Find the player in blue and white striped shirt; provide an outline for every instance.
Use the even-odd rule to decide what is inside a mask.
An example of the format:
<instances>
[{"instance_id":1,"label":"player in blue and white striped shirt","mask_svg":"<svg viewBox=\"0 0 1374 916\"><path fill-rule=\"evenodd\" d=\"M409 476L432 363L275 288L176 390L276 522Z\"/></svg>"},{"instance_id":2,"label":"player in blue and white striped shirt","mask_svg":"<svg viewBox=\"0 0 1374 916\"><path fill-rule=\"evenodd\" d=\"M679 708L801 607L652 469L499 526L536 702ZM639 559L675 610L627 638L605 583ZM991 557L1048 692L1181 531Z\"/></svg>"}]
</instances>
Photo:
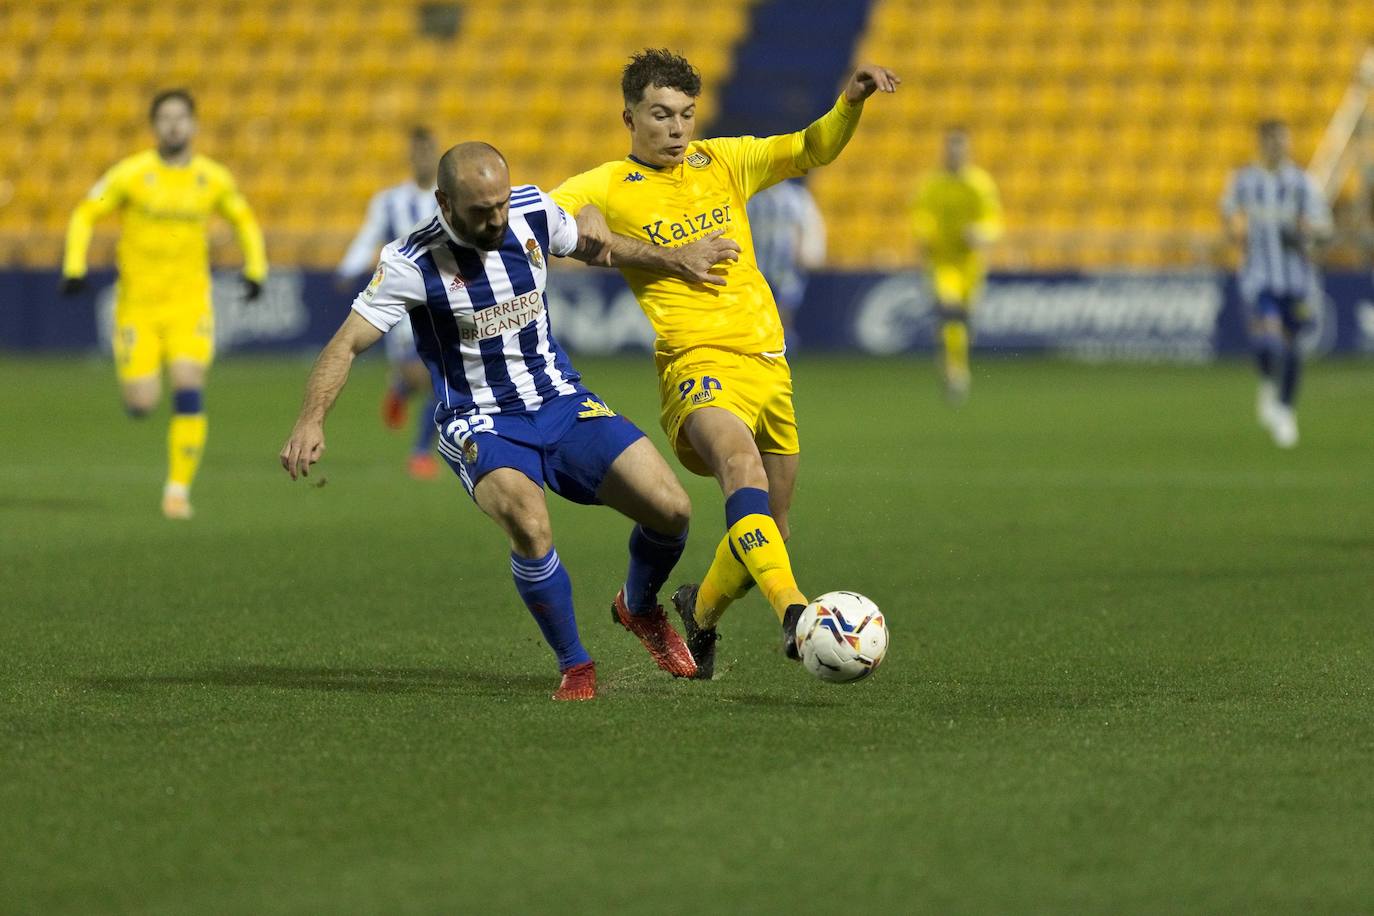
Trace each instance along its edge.
<instances>
[{"instance_id":1,"label":"player in blue and white striped shirt","mask_svg":"<svg viewBox=\"0 0 1374 916\"><path fill-rule=\"evenodd\" d=\"M576 222L533 184L512 188L505 160L488 144L466 143L449 150L439 162L437 217L386 247L370 285L354 300L352 312L319 357L309 379L304 407L280 458L293 479L305 473L324 451L323 420L345 383L352 360L394 326L408 319L439 403L434 419L440 430L440 449L478 506L508 533L516 588L557 657L563 678L554 699L591 699L595 694L595 668L577 633L570 580L554 547L543 486L577 503L609 505L638 523L630 536L626 583L612 604L615 619L638 637L661 667L676 676L691 677L697 669L683 640L670 626L656 596L685 546L690 510L687 494L644 434L588 390L551 332L545 289L550 256L573 256L596 264L611 236L594 207ZM457 567L468 559L456 550L450 562Z\"/></svg>"},{"instance_id":2,"label":"player in blue and white striped shirt","mask_svg":"<svg viewBox=\"0 0 1374 916\"><path fill-rule=\"evenodd\" d=\"M1314 246L1329 236L1331 220L1328 204L1314 181L1291 160L1291 136L1285 122L1272 119L1259 124L1259 161L1234 172L1220 204L1230 239L1244 249L1239 275L1240 292L1251 309L1251 327L1261 378L1257 406L1258 419L1282 449L1297 445L1298 433L1294 407L1302 364L1297 335L1309 319L1309 303L1320 294L1319 278L1313 256Z\"/></svg>"},{"instance_id":3,"label":"player in blue and white striped shirt","mask_svg":"<svg viewBox=\"0 0 1374 916\"><path fill-rule=\"evenodd\" d=\"M821 265L825 258L826 234L824 220L815 201L800 178L780 182L755 194L746 204L756 261L772 292L782 319L789 349L796 345L792 318L804 296L809 271Z\"/></svg>"},{"instance_id":4,"label":"player in blue and white striped shirt","mask_svg":"<svg viewBox=\"0 0 1374 916\"><path fill-rule=\"evenodd\" d=\"M437 214L437 203L434 196L438 155L435 140L428 128L416 127L410 131L409 150L412 180L383 190L372 197L363 223L336 270L337 286L348 287L373 269L379 249ZM426 403L417 415L416 434L408 462L409 474L418 479L430 479L438 476L440 468L433 454L435 427L432 421L435 403L429 392L428 371L418 356L409 324L403 321L387 334L385 341L386 354L391 367L391 376L382 407L383 420L389 428L400 429L405 425L410 397L423 394Z\"/></svg>"}]
</instances>

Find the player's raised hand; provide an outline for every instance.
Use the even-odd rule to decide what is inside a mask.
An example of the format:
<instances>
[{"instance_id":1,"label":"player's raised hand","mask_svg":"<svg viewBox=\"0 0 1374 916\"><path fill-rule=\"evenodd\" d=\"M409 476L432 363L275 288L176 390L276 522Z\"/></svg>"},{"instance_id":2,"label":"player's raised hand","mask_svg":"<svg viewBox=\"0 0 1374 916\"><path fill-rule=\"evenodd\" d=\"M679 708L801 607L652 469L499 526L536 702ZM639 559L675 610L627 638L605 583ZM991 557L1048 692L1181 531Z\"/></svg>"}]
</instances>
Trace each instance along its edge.
<instances>
[{"instance_id":1,"label":"player's raised hand","mask_svg":"<svg viewBox=\"0 0 1374 916\"><path fill-rule=\"evenodd\" d=\"M322 424L303 420L297 423L279 456L280 462L293 481L300 477L307 477L311 466L321 458L325 450L324 432Z\"/></svg>"},{"instance_id":2,"label":"player's raised hand","mask_svg":"<svg viewBox=\"0 0 1374 916\"><path fill-rule=\"evenodd\" d=\"M739 260L740 246L732 240L721 236L725 230L715 230L699 239L673 250L674 260L677 265L676 275L680 278L692 282L718 286L726 285L725 277L714 271L718 266Z\"/></svg>"},{"instance_id":3,"label":"player's raised hand","mask_svg":"<svg viewBox=\"0 0 1374 916\"><path fill-rule=\"evenodd\" d=\"M251 301L258 299L264 290L261 282L242 275L241 278L243 288L244 300Z\"/></svg>"},{"instance_id":4,"label":"player's raised hand","mask_svg":"<svg viewBox=\"0 0 1374 916\"><path fill-rule=\"evenodd\" d=\"M863 64L856 69L845 86L844 93L846 100L852 104L865 100L876 91L894 93L902 81L897 75L887 68L873 64Z\"/></svg>"},{"instance_id":5,"label":"player's raised hand","mask_svg":"<svg viewBox=\"0 0 1374 916\"><path fill-rule=\"evenodd\" d=\"M577 246L572 255L577 259L594 266L611 267L611 253L612 233L603 213L595 206L587 205L578 212L576 219L579 234Z\"/></svg>"}]
</instances>

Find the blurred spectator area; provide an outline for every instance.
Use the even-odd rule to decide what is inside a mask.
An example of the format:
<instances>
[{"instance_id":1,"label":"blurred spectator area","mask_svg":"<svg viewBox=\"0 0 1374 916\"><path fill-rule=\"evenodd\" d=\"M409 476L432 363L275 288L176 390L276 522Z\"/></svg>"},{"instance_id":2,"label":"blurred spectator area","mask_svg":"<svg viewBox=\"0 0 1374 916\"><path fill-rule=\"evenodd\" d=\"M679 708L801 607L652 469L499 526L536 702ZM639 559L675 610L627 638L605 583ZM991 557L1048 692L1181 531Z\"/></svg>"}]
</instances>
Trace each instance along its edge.
<instances>
[{"instance_id":1,"label":"blurred spectator area","mask_svg":"<svg viewBox=\"0 0 1374 916\"><path fill-rule=\"evenodd\" d=\"M564 177L625 153L629 145L620 119L619 72L630 52L650 45L680 49L704 71L703 121L708 123L751 18L748 0L584 0L436 3L287 0L65 2L24 0L0 8L0 265L56 266L70 209L112 162L151 143L145 108L155 89L185 85L197 95L200 119L199 150L230 167L263 222L274 263L332 267L360 222L371 193L407 178L406 132L413 124L430 124L443 144L476 137L494 142L511 160L515 180L554 186ZM886 62L906 80L898 96L873 100L856 139L837 163L818 172L812 183L830 224L831 262L837 267L901 267L914 262L906 209L918 173L937 162L941 128L958 123L971 129L976 158L1001 184L1009 232L992 257L1001 268L1193 266L1216 258L1217 204L1227 172L1252 157L1256 119L1276 114L1291 121L1299 160L1306 163L1374 30L1374 4L1331 0L875 0L853 59ZM107 262L115 225L104 223L97 239L95 263ZM236 258L223 226L216 236L216 257Z\"/></svg>"},{"instance_id":2,"label":"blurred spectator area","mask_svg":"<svg viewBox=\"0 0 1374 916\"><path fill-rule=\"evenodd\" d=\"M200 131L196 149L230 167L264 226L273 263L334 266L361 222L371 194L408 178L407 131L414 124L431 125L443 146L466 139L487 139L508 155L515 181L552 187L569 175L625 154L628 140L621 119L620 72L630 52L653 45L684 50L706 77L702 107L711 106L747 24L750 4L730 0L588 0L440 3L285 0L81 2L25 1L0 5L0 265L56 266L70 211L106 168L125 155L152 146L146 107L156 89L185 85L197 99ZM93 253L94 263L108 263L116 223L102 222ZM215 238L216 259L236 259L231 234L222 225Z\"/></svg>"},{"instance_id":3,"label":"blurred spectator area","mask_svg":"<svg viewBox=\"0 0 1374 916\"><path fill-rule=\"evenodd\" d=\"M871 102L861 131L839 162L816 174L815 190L832 228L832 262L844 267L906 265L913 257L905 215L916 174L938 161L941 128L964 124L972 133L975 160L989 169L1001 188L1007 213L1008 238L993 251L993 264L1005 268L1192 266L1217 259L1218 203L1229 171L1255 157L1255 122L1275 115L1291 122L1297 161L1307 163L1374 33L1374 4L1316 0L876 0L856 59L887 62L906 80L896 99Z\"/></svg>"}]
</instances>

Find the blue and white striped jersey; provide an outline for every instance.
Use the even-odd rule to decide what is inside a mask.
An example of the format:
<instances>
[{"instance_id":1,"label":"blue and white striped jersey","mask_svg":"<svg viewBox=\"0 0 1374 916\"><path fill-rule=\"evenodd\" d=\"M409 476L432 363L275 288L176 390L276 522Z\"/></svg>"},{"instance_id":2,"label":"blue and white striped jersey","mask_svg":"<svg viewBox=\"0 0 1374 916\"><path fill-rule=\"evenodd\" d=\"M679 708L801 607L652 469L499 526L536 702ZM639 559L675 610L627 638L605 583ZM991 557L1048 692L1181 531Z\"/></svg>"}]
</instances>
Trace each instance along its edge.
<instances>
[{"instance_id":1,"label":"blue and white striped jersey","mask_svg":"<svg viewBox=\"0 0 1374 916\"><path fill-rule=\"evenodd\" d=\"M826 243L825 226L818 207L805 186L795 179L781 182L755 194L746 205L757 265L767 281L779 305L784 308L795 307L803 295L808 267L819 264L824 258Z\"/></svg>"},{"instance_id":2,"label":"blue and white striped jersey","mask_svg":"<svg viewBox=\"0 0 1374 916\"><path fill-rule=\"evenodd\" d=\"M1311 258L1301 245L1294 242L1300 216L1317 229L1329 228L1331 221L1329 207L1314 180L1290 161L1274 172L1255 163L1233 172L1221 202L1223 216L1243 213L1247 223L1247 238L1239 278L1241 294L1251 301L1263 293L1279 296L1307 297L1316 286L1316 274Z\"/></svg>"},{"instance_id":3,"label":"blue and white striped jersey","mask_svg":"<svg viewBox=\"0 0 1374 916\"><path fill-rule=\"evenodd\" d=\"M412 181L380 191L371 198L365 219L336 270L338 276L346 279L361 276L374 268L376 253L382 246L406 233L423 221L431 220L439 212L433 188L423 189Z\"/></svg>"},{"instance_id":4,"label":"blue and white striped jersey","mask_svg":"<svg viewBox=\"0 0 1374 916\"><path fill-rule=\"evenodd\" d=\"M483 252L460 240L440 214L408 235L386 245L370 285L354 300L353 309L384 333L408 316L418 354L429 369L439 406L436 421L463 414L530 413L556 397L587 392L567 356L552 334L545 293L549 256L565 256L575 249L578 236L575 221L535 185L512 188L507 233L499 250Z\"/></svg>"}]
</instances>

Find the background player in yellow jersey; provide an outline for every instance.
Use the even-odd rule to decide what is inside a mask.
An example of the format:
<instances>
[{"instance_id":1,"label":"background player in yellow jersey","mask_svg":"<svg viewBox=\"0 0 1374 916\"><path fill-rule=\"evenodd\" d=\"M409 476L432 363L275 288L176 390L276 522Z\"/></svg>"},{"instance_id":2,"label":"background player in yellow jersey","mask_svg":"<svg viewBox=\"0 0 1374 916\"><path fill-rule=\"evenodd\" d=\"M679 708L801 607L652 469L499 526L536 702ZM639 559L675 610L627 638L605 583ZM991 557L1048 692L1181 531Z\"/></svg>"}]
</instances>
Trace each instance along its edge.
<instances>
[{"instance_id":1,"label":"background player in yellow jersey","mask_svg":"<svg viewBox=\"0 0 1374 916\"><path fill-rule=\"evenodd\" d=\"M756 191L834 160L857 128L864 100L875 91L894 92L900 80L884 67L860 66L831 110L803 131L766 138L741 137L694 140L700 74L683 58L666 50L647 50L634 56L622 75L623 120L630 133L631 154L567 180L552 194L558 203L573 214L594 205L617 234L610 243L611 265L620 268L655 330L662 426L683 465L696 474L715 476L726 498L726 533L700 586L685 586L673 595L701 678L712 676L717 623L727 606L756 582L783 624L785 652L795 659L795 624L807 600L798 587L785 545L800 448L792 400L792 384L777 305L755 261L745 203ZM679 247L693 247L715 267L704 283L690 281L663 253Z\"/></svg>"},{"instance_id":2,"label":"background player in yellow jersey","mask_svg":"<svg viewBox=\"0 0 1374 916\"><path fill-rule=\"evenodd\" d=\"M1002 211L996 186L989 174L971 163L969 136L963 128L953 127L945 133L942 167L925 175L919 183L912 210L913 226L936 296L941 319L944 356L944 377L947 396L956 404L967 398L971 379L969 364L969 315L981 294L986 270L983 250L999 237L1002 229Z\"/></svg>"},{"instance_id":3,"label":"background player in yellow jersey","mask_svg":"<svg viewBox=\"0 0 1374 916\"><path fill-rule=\"evenodd\" d=\"M214 351L207 231L210 214L219 213L233 225L243 252L246 294L251 300L260 294L267 270L262 232L226 168L191 151L196 128L194 101L186 90L174 89L157 94L149 109L157 149L137 153L117 163L101 178L75 210L69 224L63 270L63 293L77 293L84 285L86 258L95 220L117 210L123 218L117 252L118 279L115 306L114 355L125 407L132 417L147 416L158 404L164 366L173 389L173 413L169 433L169 467L161 508L167 518L188 519L192 515L189 492L202 455L207 430L202 391Z\"/></svg>"}]
</instances>

